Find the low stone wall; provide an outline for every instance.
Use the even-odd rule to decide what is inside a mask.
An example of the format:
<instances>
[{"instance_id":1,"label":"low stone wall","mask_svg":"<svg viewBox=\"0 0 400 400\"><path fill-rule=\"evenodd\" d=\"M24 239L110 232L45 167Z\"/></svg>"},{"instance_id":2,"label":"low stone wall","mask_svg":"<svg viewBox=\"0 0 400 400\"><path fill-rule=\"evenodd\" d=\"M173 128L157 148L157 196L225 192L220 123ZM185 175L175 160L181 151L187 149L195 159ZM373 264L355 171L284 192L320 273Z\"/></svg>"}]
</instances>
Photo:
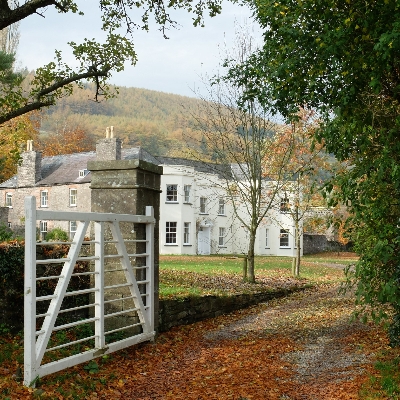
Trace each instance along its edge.
<instances>
[{"instance_id":1,"label":"low stone wall","mask_svg":"<svg viewBox=\"0 0 400 400\"><path fill-rule=\"evenodd\" d=\"M226 297L211 296L197 297L182 299L176 299L160 300L159 305L159 332L167 331L176 326L185 325L207 319L216 317L225 314L276 298L283 297L299 289L292 290L284 290L273 292L268 292L252 294L242 294Z\"/></svg>"}]
</instances>

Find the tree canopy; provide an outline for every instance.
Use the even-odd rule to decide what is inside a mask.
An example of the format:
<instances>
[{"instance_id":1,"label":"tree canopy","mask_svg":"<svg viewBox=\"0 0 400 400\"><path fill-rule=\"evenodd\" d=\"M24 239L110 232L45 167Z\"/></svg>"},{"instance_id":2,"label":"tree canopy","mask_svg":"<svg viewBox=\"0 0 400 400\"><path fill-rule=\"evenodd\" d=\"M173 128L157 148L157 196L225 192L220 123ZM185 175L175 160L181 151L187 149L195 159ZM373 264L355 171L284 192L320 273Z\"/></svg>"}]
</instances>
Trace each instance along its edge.
<instances>
[{"instance_id":1,"label":"tree canopy","mask_svg":"<svg viewBox=\"0 0 400 400\"><path fill-rule=\"evenodd\" d=\"M250 59L246 66L236 70L237 76L246 81L249 88L249 95L256 93L264 102L271 102L274 107L286 116L298 106L304 106L334 113L339 107L341 112L348 113L365 102L364 92L384 95L388 99L399 101L399 79L398 70L400 45L399 4L396 0L367 2L360 0L304 0L300 1L286 0L278 2L270 0L249 1L260 24L264 29L264 47Z\"/></svg>"},{"instance_id":2,"label":"tree canopy","mask_svg":"<svg viewBox=\"0 0 400 400\"><path fill-rule=\"evenodd\" d=\"M105 42L100 43L93 39L84 39L82 43L70 42L73 54L78 63L78 67L74 68L63 62L61 51L56 51L55 60L36 70L35 75L27 92L22 90L21 85L24 77L20 74L9 75L8 66L0 65L0 124L31 111L55 104L58 99L68 95L72 92L74 83L86 80L94 82L96 88L94 96L96 101L102 96L106 98L112 95L107 81L111 74L123 70L125 62L129 62L133 65L138 61L133 42L133 34L136 29L148 30L152 17L165 37L166 28L176 26L170 15L170 11L174 9L184 9L193 14L193 22L194 26L203 24L203 15L207 12L213 17L221 11L221 0L191 2L187 0L170 2L147 0L140 2L130 0L113 1L105 0L99 0L99 6L102 13L102 29L107 35ZM73 13L83 14L79 9L78 4L71 0L65 0L61 2L54 0L29 0L23 3L0 0L0 29L7 29L12 25L35 14L44 14L47 7L54 7L60 14ZM133 16L136 10L140 10L141 16L136 20Z\"/></svg>"}]
</instances>

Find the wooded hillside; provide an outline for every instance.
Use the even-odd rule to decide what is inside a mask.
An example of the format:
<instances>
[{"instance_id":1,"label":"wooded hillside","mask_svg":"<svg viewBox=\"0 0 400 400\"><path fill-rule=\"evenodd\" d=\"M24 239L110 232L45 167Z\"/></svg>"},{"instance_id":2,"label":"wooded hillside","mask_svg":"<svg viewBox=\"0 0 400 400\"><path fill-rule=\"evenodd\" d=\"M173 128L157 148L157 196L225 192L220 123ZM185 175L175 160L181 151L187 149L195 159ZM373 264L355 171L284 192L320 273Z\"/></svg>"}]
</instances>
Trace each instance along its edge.
<instances>
[{"instance_id":1,"label":"wooded hillside","mask_svg":"<svg viewBox=\"0 0 400 400\"><path fill-rule=\"evenodd\" d=\"M98 137L103 137L107 126L114 126L114 130L117 136L123 139L125 145L134 146L139 145L155 155L178 155L181 149L186 146L182 138L184 133L195 129L195 122L187 110L197 108L201 100L182 96L143 89L122 87L118 89L118 93L115 98L98 103L92 101L94 89L88 85L82 90L77 89L72 96L61 99L56 106L50 108L43 113L41 124L41 136L49 136L57 132L79 128Z\"/></svg>"}]
</instances>

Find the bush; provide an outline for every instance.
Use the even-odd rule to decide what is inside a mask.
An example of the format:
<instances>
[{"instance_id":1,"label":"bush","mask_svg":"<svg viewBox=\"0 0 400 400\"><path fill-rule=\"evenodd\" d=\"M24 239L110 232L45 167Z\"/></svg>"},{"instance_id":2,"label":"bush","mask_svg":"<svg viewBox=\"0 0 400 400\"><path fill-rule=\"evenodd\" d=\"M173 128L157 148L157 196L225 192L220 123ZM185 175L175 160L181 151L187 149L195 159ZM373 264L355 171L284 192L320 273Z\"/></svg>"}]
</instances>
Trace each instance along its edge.
<instances>
[{"instance_id":1,"label":"bush","mask_svg":"<svg viewBox=\"0 0 400 400\"><path fill-rule=\"evenodd\" d=\"M9 329L16 332L23 328L24 273L24 255L25 245L24 241L14 240L0 244L0 334L2 329L3 325ZM67 254L69 249L69 245L63 245L55 244L51 246L38 246L37 255L38 259L56 259L60 258L60 262ZM36 292L37 296L53 295L56 284L56 280L49 279L37 282L36 287ZM72 277L69 284L68 289L73 291L86 289L90 287L90 277L87 275ZM60 275L62 266L62 262L59 264L46 264L38 266L37 272L38 276L51 276ZM63 303L63 307L68 308L76 307L88 303L88 293L83 295L67 297ZM89 268L89 262L81 261L75 265L74 272L88 272ZM40 302L37 306L37 313L39 314L47 311L47 306L46 302ZM80 318L79 310L76 315L70 318Z\"/></svg>"},{"instance_id":2,"label":"bush","mask_svg":"<svg viewBox=\"0 0 400 400\"><path fill-rule=\"evenodd\" d=\"M45 239L46 237L46 241L69 241L69 237L67 233L63 229L59 228L54 228L54 229L47 233Z\"/></svg>"},{"instance_id":3,"label":"bush","mask_svg":"<svg viewBox=\"0 0 400 400\"><path fill-rule=\"evenodd\" d=\"M13 236L13 232L12 231L9 227L4 224L0 224L0 242L11 240Z\"/></svg>"}]
</instances>

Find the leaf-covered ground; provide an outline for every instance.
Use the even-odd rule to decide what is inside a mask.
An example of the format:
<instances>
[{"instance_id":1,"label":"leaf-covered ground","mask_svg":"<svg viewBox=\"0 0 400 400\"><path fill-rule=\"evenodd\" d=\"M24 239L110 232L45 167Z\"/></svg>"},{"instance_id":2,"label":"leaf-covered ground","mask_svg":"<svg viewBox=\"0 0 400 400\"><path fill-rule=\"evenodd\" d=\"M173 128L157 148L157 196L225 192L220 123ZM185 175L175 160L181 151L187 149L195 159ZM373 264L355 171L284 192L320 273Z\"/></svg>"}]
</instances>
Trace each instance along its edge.
<instances>
[{"instance_id":1,"label":"leaf-covered ground","mask_svg":"<svg viewBox=\"0 0 400 400\"><path fill-rule=\"evenodd\" d=\"M224 316L188 326L179 327L160 335L155 343L135 346L102 359L89 366L80 365L60 373L44 377L34 390L25 388L12 375L17 371L18 363L16 359L3 361L0 368L0 398L5 399L138 399L229 399L314 400L374 398L384 399L388 397L360 397L360 390L368 381L368 375L374 372L373 365L376 353L387 347L387 339L381 329L351 321L351 314L355 306L351 298L337 294L337 286L323 285L287 297ZM14 350L19 346L17 337Z\"/></svg>"}]
</instances>

